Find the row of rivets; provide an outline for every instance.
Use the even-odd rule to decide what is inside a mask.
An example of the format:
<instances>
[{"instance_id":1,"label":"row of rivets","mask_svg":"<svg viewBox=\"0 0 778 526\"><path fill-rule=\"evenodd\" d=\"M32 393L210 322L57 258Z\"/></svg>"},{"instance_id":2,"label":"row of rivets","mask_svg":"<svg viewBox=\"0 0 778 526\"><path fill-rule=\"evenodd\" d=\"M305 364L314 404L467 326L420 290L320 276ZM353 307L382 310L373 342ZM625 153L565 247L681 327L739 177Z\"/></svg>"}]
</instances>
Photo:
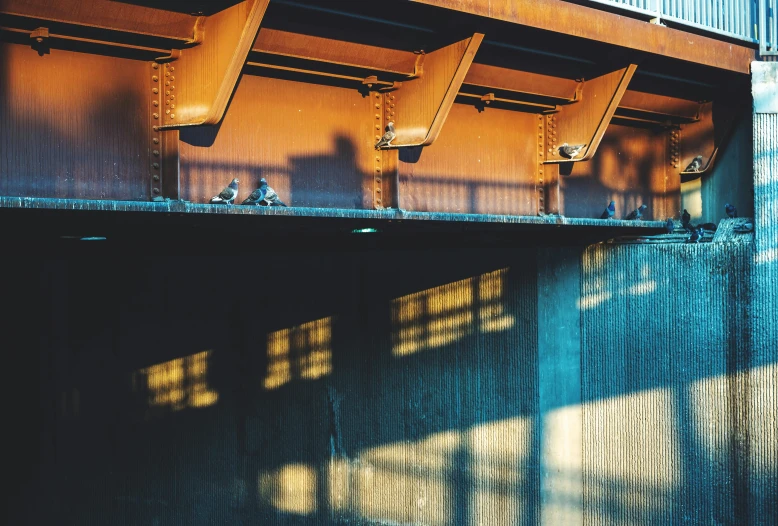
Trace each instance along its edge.
<instances>
[{"instance_id":1,"label":"row of rivets","mask_svg":"<svg viewBox=\"0 0 778 526\"><path fill-rule=\"evenodd\" d=\"M538 210L539 214L543 214L545 210L544 203L544 163L543 165L544 157L544 131L543 115L538 115L538 182L537 186L538 196Z\"/></svg>"},{"instance_id":2,"label":"row of rivets","mask_svg":"<svg viewBox=\"0 0 778 526\"><path fill-rule=\"evenodd\" d=\"M153 97L152 102L152 140L153 146L151 152L152 156L150 160L150 167L152 182L152 192L155 196L160 194L159 182L161 178L160 171L160 165L159 161L160 151L159 147L160 141L158 126L159 115L158 111L159 103L158 97L156 97L159 93L159 89L157 86L159 82L159 78L157 74L153 74L151 78L153 87L152 88ZM159 64L155 62L151 64L153 70L159 70Z\"/></svg>"},{"instance_id":3,"label":"row of rivets","mask_svg":"<svg viewBox=\"0 0 778 526\"><path fill-rule=\"evenodd\" d=\"M172 74L175 72L175 67L169 64L165 64L165 104L167 107L165 111L166 116L171 120L175 120L175 93L174 95L175 86L173 83L176 77Z\"/></svg>"},{"instance_id":4,"label":"row of rivets","mask_svg":"<svg viewBox=\"0 0 778 526\"><path fill-rule=\"evenodd\" d=\"M374 200L375 208L382 208L382 201L381 190L383 182L382 175L382 167L381 165L382 155L380 151L378 151L375 156L374 169ZM381 115L382 97L380 93L375 93L375 109L377 110L375 115L376 121L375 125L376 133L376 141L380 140L382 134Z\"/></svg>"},{"instance_id":5,"label":"row of rivets","mask_svg":"<svg viewBox=\"0 0 778 526\"><path fill-rule=\"evenodd\" d=\"M680 131L675 129L671 131L670 138L670 165L675 168L679 168L680 156Z\"/></svg>"}]
</instances>

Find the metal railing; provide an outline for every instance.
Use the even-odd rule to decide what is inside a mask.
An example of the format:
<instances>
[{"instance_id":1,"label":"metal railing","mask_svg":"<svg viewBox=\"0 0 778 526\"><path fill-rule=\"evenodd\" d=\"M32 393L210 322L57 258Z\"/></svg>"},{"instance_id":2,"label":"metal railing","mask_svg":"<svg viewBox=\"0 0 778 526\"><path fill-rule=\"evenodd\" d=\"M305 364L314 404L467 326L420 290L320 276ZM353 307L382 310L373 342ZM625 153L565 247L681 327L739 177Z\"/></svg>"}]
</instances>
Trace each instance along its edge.
<instances>
[{"instance_id":1,"label":"metal railing","mask_svg":"<svg viewBox=\"0 0 778 526\"><path fill-rule=\"evenodd\" d=\"M590 2L608 5L645 16L655 23L668 22L682 26L693 27L700 30L760 45L760 55L778 55L778 22L776 15L778 0L589 0Z\"/></svg>"}]
</instances>

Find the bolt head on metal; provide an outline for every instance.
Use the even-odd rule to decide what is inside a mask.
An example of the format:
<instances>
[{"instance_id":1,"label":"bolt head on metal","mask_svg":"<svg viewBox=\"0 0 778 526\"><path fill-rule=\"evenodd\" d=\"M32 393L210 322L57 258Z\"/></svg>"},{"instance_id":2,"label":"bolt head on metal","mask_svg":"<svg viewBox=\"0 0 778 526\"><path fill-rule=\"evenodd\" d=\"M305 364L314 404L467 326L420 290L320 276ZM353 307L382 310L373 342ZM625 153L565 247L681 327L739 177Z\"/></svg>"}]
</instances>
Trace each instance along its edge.
<instances>
[{"instance_id":1,"label":"bolt head on metal","mask_svg":"<svg viewBox=\"0 0 778 526\"><path fill-rule=\"evenodd\" d=\"M154 169L159 169L159 163L153 163L152 165Z\"/></svg>"},{"instance_id":2,"label":"bolt head on metal","mask_svg":"<svg viewBox=\"0 0 778 526\"><path fill-rule=\"evenodd\" d=\"M152 92L155 94L159 93L159 92L158 88L154 88L153 87Z\"/></svg>"},{"instance_id":3,"label":"bolt head on metal","mask_svg":"<svg viewBox=\"0 0 778 526\"><path fill-rule=\"evenodd\" d=\"M159 188L153 188L152 191L155 194L159 194L160 191Z\"/></svg>"},{"instance_id":4,"label":"bolt head on metal","mask_svg":"<svg viewBox=\"0 0 778 526\"><path fill-rule=\"evenodd\" d=\"M159 175L153 175L153 179L155 182L160 180L160 179Z\"/></svg>"},{"instance_id":5,"label":"bolt head on metal","mask_svg":"<svg viewBox=\"0 0 778 526\"><path fill-rule=\"evenodd\" d=\"M155 138L152 139L152 140L154 144L158 144L159 143L159 139L155 137Z\"/></svg>"},{"instance_id":6,"label":"bolt head on metal","mask_svg":"<svg viewBox=\"0 0 778 526\"><path fill-rule=\"evenodd\" d=\"M158 76L154 75L152 78L153 81L156 82L159 80Z\"/></svg>"},{"instance_id":7,"label":"bolt head on metal","mask_svg":"<svg viewBox=\"0 0 778 526\"><path fill-rule=\"evenodd\" d=\"M157 63L153 63L152 66L152 68L156 70L157 68L158 70L159 65Z\"/></svg>"},{"instance_id":8,"label":"bolt head on metal","mask_svg":"<svg viewBox=\"0 0 778 526\"><path fill-rule=\"evenodd\" d=\"M160 153L159 150L153 150L153 155L155 156L159 156Z\"/></svg>"},{"instance_id":9,"label":"bolt head on metal","mask_svg":"<svg viewBox=\"0 0 778 526\"><path fill-rule=\"evenodd\" d=\"M154 119L158 119L159 118L159 114L157 113L153 113L153 115L152 115Z\"/></svg>"}]
</instances>

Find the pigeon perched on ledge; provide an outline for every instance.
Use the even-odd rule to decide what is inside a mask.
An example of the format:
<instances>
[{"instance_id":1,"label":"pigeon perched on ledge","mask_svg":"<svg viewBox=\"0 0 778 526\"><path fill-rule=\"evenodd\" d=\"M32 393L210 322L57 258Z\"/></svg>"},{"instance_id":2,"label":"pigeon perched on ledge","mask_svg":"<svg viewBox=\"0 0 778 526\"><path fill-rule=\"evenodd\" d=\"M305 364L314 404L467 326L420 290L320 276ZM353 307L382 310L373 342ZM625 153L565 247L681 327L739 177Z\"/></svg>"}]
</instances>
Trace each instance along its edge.
<instances>
[{"instance_id":1,"label":"pigeon perched on ledge","mask_svg":"<svg viewBox=\"0 0 778 526\"><path fill-rule=\"evenodd\" d=\"M694 159L686 168L683 172L699 172L702 167L702 162L703 158L702 155L697 155Z\"/></svg>"},{"instance_id":2,"label":"pigeon perched on ledge","mask_svg":"<svg viewBox=\"0 0 778 526\"><path fill-rule=\"evenodd\" d=\"M600 217L600 219L610 219L614 217L615 213L615 201L611 200L610 203L603 212Z\"/></svg>"},{"instance_id":3,"label":"pigeon perched on ledge","mask_svg":"<svg viewBox=\"0 0 778 526\"><path fill-rule=\"evenodd\" d=\"M690 236L687 242L692 243L699 243L702 238L703 238L704 234L703 229L698 227L698 228L692 231Z\"/></svg>"},{"instance_id":4,"label":"pigeon perched on ledge","mask_svg":"<svg viewBox=\"0 0 778 526\"><path fill-rule=\"evenodd\" d=\"M227 187L224 188L218 195L214 196L210 199L210 204L233 204L238 192L238 186L239 180L236 178L234 178Z\"/></svg>"},{"instance_id":5,"label":"pigeon perched on ledge","mask_svg":"<svg viewBox=\"0 0 778 526\"><path fill-rule=\"evenodd\" d=\"M728 217L733 218L737 218L737 210L735 206L728 203L726 203L725 206L725 211Z\"/></svg>"},{"instance_id":6,"label":"pigeon perched on ledge","mask_svg":"<svg viewBox=\"0 0 778 526\"><path fill-rule=\"evenodd\" d=\"M642 217L644 211L648 208L647 205L643 204L640 207L632 211L625 219L626 220L640 220Z\"/></svg>"},{"instance_id":7,"label":"pigeon perched on ledge","mask_svg":"<svg viewBox=\"0 0 778 526\"><path fill-rule=\"evenodd\" d=\"M739 225L737 225L733 227L733 231L737 233L745 233L752 232L754 229L754 225L752 221L747 221Z\"/></svg>"},{"instance_id":8,"label":"pigeon perched on ledge","mask_svg":"<svg viewBox=\"0 0 778 526\"><path fill-rule=\"evenodd\" d=\"M277 194L268 184L265 178L261 178L260 181L260 187L253 191L247 199L243 201L242 205L280 206L286 207L287 205L279 199Z\"/></svg>"},{"instance_id":9,"label":"pigeon perched on ledge","mask_svg":"<svg viewBox=\"0 0 778 526\"><path fill-rule=\"evenodd\" d=\"M585 144L573 145L568 145L567 143L563 143L559 148L559 153L560 155L569 159L572 159L579 155L582 149L586 146Z\"/></svg>"},{"instance_id":10,"label":"pigeon perched on ledge","mask_svg":"<svg viewBox=\"0 0 778 526\"><path fill-rule=\"evenodd\" d=\"M380 139L375 145L375 149L377 150L384 146L390 146L391 141L395 138L396 135L393 122L389 122L386 127L386 131Z\"/></svg>"},{"instance_id":11,"label":"pigeon perched on ledge","mask_svg":"<svg viewBox=\"0 0 778 526\"><path fill-rule=\"evenodd\" d=\"M668 234L672 234L674 232L675 226L674 222L672 218L668 218L665 226Z\"/></svg>"}]
</instances>

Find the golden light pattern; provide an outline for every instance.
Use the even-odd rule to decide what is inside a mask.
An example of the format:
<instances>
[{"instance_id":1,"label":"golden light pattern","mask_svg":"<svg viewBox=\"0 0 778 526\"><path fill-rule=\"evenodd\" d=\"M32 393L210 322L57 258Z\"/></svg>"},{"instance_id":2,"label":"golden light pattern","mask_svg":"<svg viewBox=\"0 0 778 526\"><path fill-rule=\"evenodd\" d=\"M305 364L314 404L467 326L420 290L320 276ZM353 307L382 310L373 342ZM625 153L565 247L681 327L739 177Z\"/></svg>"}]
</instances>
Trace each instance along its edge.
<instances>
[{"instance_id":1,"label":"golden light pattern","mask_svg":"<svg viewBox=\"0 0 778 526\"><path fill-rule=\"evenodd\" d=\"M332 317L327 317L270 333L267 341L268 363L267 375L264 381L264 389L275 389L287 383L293 379L315 380L332 372L332 352L331 348L332 330Z\"/></svg>"},{"instance_id":2,"label":"golden light pattern","mask_svg":"<svg viewBox=\"0 0 778 526\"><path fill-rule=\"evenodd\" d=\"M637 516L652 512L654 506L665 497L670 501L682 482L679 439L676 420L667 416L676 413L675 390L668 388L658 388L585 403L582 407L588 423L584 427L588 477L587 486L587 499L593 502L606 502L611 498L612 486L617 484L623 487L620 499ZM601 506L589 510L588 514L593 523L609 523L608 508Z\"/></svg>"},{"instance_id":3,"label":"golden light pattern","mask_svg":"<svg viewBox=\"0 0 778 526\"><path fill-rule=\"evenodd\" d=\"M483 332L493 332L505 330L513 326L515 322L514 315L508 314L505 304L505 282L508 269L499 270L401 297L392 302L393 324L395 328L393 339L393 355L398 356L405 356L427 349L441 347L471 334L476 330Z\"/></svg>"},{"instance_id":4,"label":"golden light pattern","mask_svg":"<svg viewBox=\"0 0 778 526\"><path fill-rule=\"evenodd\" d=\"M179 358L145 368L137 372L145 379L145 383L149 393L149 405L166 407L172 410L180 410L186 408L200 408L212 405L218 400L218 393L212 390L207 383L207 375L208 361L212 351L205 351L192 355Z\"/></svg>"},{"instance_id":5,"label":"golden light pattern","mask_svg":"<svg viewBox=\"0 0 778 526\"><path fill-rule=\"evenodd\" d=\"M310 465L299 463L285 465L273 471L261 473L258 479L259 497L262 503L271 505L281 511L303 515L308 515L316 512L317 478L315 470Z\"/></svg>"},{"instance_id":6,"label":"golden light pattern","mask_svg":"<svg viewBox=\"0 0 778 526\"><path fill-rule=\"evenodd\" d=\"M465 498L471 524L512 524L526 511L522 490L530 450L532 425L529 419L514 418L482 424L465 430L442 431L416 441L391 443L363 450L353 459L336 458L328 464L330 508L341 514L357 516L377 523L447 525L453 522L453 514L459 500ZM534 480L527 480L526 484L534 484Z\"/></svg>"}]
</instances>

